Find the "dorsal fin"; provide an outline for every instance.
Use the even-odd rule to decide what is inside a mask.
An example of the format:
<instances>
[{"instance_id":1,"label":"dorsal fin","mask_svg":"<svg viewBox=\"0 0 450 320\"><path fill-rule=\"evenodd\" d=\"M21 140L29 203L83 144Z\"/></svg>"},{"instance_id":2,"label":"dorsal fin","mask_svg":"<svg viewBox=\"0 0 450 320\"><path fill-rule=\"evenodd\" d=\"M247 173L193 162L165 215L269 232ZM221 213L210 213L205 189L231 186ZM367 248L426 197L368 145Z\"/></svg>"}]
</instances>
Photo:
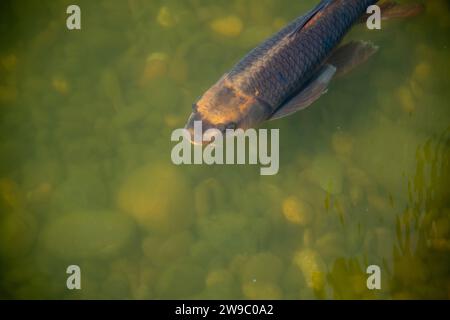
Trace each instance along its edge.
<instances>
[{"instance_id":1,"label":"dorsal fin","mask_svg":"<svg viewBox=\"0 0 450 320\"><path fill-rule=\"evenodd\" d=\"M321 2L314 8L304 15L301 19L297 28L292 31L290 35L291 36L295 35L298 32L303 29L303 28L317 13L321 11L325 8L332 2L335 0L321 0Z\"/></svg>"}]
</instances>

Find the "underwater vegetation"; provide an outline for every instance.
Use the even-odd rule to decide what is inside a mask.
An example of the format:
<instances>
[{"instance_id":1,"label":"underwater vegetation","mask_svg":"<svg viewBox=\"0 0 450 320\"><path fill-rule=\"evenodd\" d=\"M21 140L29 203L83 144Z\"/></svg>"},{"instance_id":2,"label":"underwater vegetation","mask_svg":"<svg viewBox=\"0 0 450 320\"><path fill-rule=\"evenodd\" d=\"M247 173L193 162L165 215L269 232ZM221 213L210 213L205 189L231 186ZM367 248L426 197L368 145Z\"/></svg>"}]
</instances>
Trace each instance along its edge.
<instances>
[{"instance_id":1,"label":"underwater vegetation","mask_svg":"<svg viewBox=\"0 0 450 320\"><path fill-rule=\"evenodd\" d=\"M448 107L450 75L450 9L447 0L426 0L424 14L406 21L385 22L381 31L368 31L362 26L352 30L347 39L368 39L380 47L378 53L356 71L332 84L329 92L308 109L284 119L264 124L264 128L280 128L280 171L275 176L260 176L256 166L174 166L170 159L170 132L185 125L192 102L249 50L317 3L313 0L303 1L246 0L220 1L177 0L79 1L83 14L81 31L68 31L64 24L68 1L2 1L0 13L0 257L0 297L40 299L160 299L211 298L222 299L406 299L450 297L450 219L450 111ZM81 267L82 290L66 289L66 267L75 263ZM378 265L381 269L381 290L367 290L367 265Z\"/></svg>"}]
</instances>

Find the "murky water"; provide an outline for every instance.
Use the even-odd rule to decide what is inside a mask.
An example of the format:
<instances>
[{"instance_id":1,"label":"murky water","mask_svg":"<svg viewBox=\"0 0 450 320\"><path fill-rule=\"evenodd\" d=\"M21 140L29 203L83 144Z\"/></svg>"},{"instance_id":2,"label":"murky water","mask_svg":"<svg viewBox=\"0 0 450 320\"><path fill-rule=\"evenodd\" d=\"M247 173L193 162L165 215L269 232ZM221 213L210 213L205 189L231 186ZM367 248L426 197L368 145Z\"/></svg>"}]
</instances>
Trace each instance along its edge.
<instances>
[{"instance_id":1,"label":"murky water","mask_svg":"<svg viewBox=\"0 0 450 320\"><path fill-rule=\"evenodd\" d=\"M174 166L170 160L172 130L184 126L193 101L252 47L312 6L316 1L261 0L179 1L78 1L82 12L82 31L68 31L65 24L68 1L1 1L0 88L0 298L115 298L138 299L171 298L270 298L279 299L332 298L397 299L406 298L449 298L450 292L450 220L450 90L450 10L447 0L426 0L427 11L422 16L407 20L383 22L382 31L369 31L363 26L355 27L347 38L370 40L381 47L376 56L353 73L332 83L328 93L311 107L288 118L266 124L264 128L280 128L280 172L274 176L259 176L259 166ZM66 289L66 267L73 264L81 267L82 290ZM378 265L381 270L381 290L367 290L367 266Z\"/></svg>"}]
</instances>

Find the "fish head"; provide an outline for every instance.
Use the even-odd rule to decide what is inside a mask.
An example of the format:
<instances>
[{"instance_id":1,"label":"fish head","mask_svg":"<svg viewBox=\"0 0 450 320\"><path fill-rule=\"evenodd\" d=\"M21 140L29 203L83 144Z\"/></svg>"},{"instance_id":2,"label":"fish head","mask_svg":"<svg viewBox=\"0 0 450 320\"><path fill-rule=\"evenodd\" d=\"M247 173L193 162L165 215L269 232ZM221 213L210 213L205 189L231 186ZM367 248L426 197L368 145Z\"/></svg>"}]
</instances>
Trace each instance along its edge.
<instances>
[{"instance_id":1,"label":"fish head","mask_svg":"<svg viewBox=\"0 0 450 320\"><path fill-rule=\"evenodd\" d=\"M193 106L193 109L185 127L191 133L191 142L195 143L193 138L196 135L202 135L204 139L197 137L195 141L210 140L210 136L219 132L224 135L233 135L236 130L240 129L244 130L256 127L270 116L270 108L253 96L244 93L223 77L220 81L203 94ZM201 120L201 132L195 128L195 123Z\"/></svg>"}]
</instances>

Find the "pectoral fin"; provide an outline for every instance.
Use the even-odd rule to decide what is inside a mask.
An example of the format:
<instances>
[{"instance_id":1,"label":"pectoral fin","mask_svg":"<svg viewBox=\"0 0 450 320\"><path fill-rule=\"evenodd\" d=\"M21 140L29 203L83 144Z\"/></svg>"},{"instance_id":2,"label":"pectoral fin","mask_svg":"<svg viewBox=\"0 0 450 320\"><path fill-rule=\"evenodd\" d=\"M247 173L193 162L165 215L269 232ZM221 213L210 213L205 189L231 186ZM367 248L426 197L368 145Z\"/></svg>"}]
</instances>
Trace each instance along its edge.
<instances>
[{"instance_id":1,"label":"pectoral fin","mask_svg":"<svg viewBox=\"0 0 450 320\"><path fill-rule=\"evenodd\" d=\"M328 59L327 63L332 65L337 68L336 76L341 76L347 73L368 60L378 49L378 47L369 42L361 41L352 41L337 48Z\"/></svg>"},{"instance_id":2,"label":"pectoral fin","mask_svg":"<svg viewBox=\"0 0 450 320\"><path fill-rule=\"evenodd\" d=\"M292 114L307 107L319 98L322 94L326 92L328 85L336 71L336 69L334 66L327 64L322 67L318 73L299 93L286 103L279 108L272 116L270 120L278 119Z\"/></svg>"}]
</instances>

